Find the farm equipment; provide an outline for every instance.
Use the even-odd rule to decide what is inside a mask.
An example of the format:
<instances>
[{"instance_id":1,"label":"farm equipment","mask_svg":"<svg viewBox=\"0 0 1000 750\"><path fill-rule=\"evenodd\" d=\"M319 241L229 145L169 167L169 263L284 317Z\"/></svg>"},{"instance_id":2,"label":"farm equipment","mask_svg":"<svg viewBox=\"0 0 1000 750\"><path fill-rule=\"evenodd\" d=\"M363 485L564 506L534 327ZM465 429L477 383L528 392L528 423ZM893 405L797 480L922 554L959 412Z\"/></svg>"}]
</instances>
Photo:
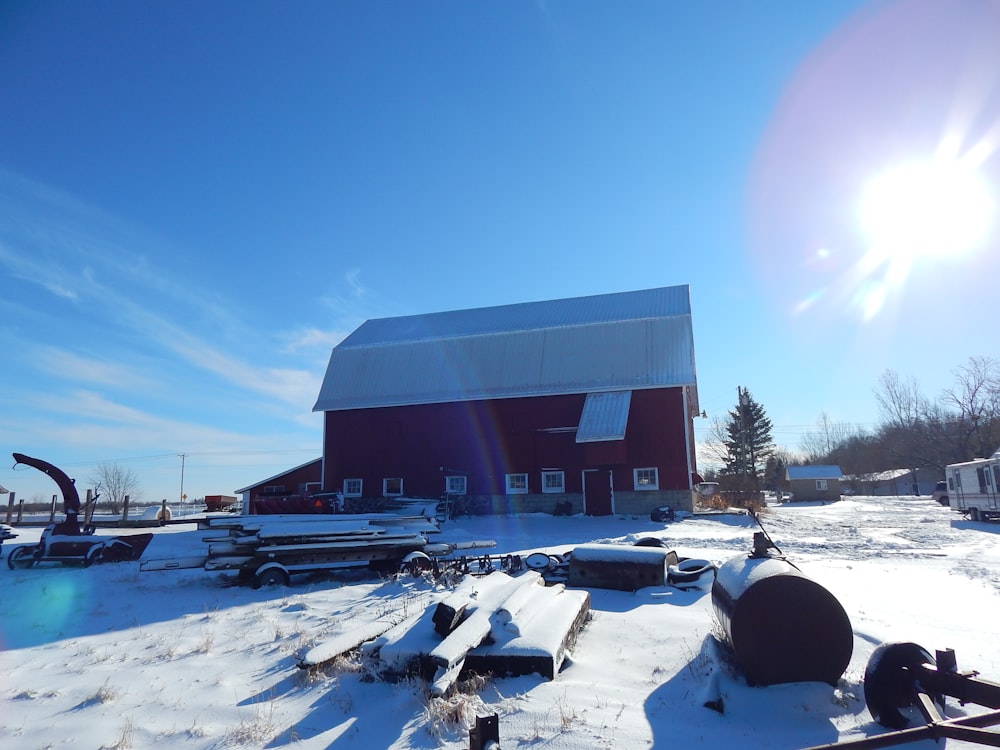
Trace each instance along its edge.
<instances>
[{"instance_id":1,"label":"farm equipment","mask_svg":"<svg viewBox=\"0 0 1000 750\"><path fill-rule=\"evenodd\" d=\"M208 545L207 554L181 558L153 559L143 561L141 571L203 568L207 571L235 571L239 581L258 587L269 585L288 585L293 574L366 566L396 571L404 564L415 569L461 549L471 549L496 546L494 541L475 541L453 544L428 542L428 535L440 532L435 520L424 516L407 516L375 513L371 514L307 515L303 514L212 517L199 521L199 528L216 533L203 539Z\"/></svg>"},{"instance_id":2,"label":"farm equipment","mask_svg":"<svg viewBox=\"0 0 1000 750\"><path fill-rule=\"evenodd\" d=\"M59 487L63 497L64 520L50 525L45 528L37 545L15 547L9 554L7 559L8 567L12 569L31 567L37 563L54 562L87 566L100 562L137 561L152 539L152 533L107 537L96 537L92 526L81 526L79 519L80 499L73 480L57 467L45 461L17 453L13 453L15 464L19 463L34 467L51 477Z\"/></svg>"},{"instance_id":3,"label":"farm equipment","mask_svg":"<svg viewBox=\"0 0 1000 750\"><path fill-rule=\"evenodd\" d=\"M938 650L935 658L915 642L885 643L876 648L869 660L864 677L865 702L876 722L894 731L857 740L814 747L808 750L829 750L833 748L871 749L901 745L925 739L949 738L986 746L1000 747L1000 733L986 729L1000 723L1000 684L980 678L977 671L958 672L954 649ZM993 710L984 713L947 719L942 715L946 695L958 699L961 704L976 704ZM925 722L925 726L909 726L917 713Z\"/></svg>"},{"instance_id":4,"label":"farm equipment","mask_svg":"<svg viewBox=\"0 0 1000 750\"><path fill-rule=\"evenodd\" d=\"M763 685L816 680L835 686L849 664L853 649L853 630L845 610L833 595L780 555L771 555L771 548L781 553L763 530L755 534L753 549L749 554L731 559L719 568L711 592L713 607L724 634L750 685Z\"/></svg>"}]
</instances>

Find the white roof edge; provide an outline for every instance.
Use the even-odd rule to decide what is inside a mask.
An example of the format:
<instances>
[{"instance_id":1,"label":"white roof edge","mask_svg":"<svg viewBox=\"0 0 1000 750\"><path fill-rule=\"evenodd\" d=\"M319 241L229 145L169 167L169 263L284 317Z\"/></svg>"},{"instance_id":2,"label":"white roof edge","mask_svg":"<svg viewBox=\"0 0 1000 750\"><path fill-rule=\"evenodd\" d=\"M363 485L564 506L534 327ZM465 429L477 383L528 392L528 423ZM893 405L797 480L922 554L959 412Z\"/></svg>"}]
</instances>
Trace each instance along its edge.
<instances>
[{"instance_id":1,"label":"white roof edge","mask_svg":"<svg viewBox=\"0 0 1000 750\"><path fill-rule=\"evenodd\" d=\"M318 461L322 463L323 457L320 457L310 460L299 465L285 470L240 489L234 490L234 492L242 494L244 492L273 480L304 468Z\"/></svg>"}]
</instances>

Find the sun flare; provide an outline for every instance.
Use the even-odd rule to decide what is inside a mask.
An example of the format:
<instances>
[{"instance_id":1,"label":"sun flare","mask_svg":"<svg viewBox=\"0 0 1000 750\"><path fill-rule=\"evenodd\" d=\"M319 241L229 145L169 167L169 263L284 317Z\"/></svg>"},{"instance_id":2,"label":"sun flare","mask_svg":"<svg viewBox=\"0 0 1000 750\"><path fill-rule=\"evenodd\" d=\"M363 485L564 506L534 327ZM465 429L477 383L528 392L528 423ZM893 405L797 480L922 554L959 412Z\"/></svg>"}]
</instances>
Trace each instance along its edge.
<instances>
[{"instance_id":1,"label":"sun flare","mask_svg":"<svg viewBox=\"0 0 1000 750\"><path fill-rule=\"evenodd\" d=\"M942 257L956 255L972 249L987 234L993 214L993 200L985 181L974 172L957 163L926 162L900 166L881 175L870 183L863 195L861 206L861 222L874 252L884 258L908 262L923 257Z\"/></svg>"}]
</instances>

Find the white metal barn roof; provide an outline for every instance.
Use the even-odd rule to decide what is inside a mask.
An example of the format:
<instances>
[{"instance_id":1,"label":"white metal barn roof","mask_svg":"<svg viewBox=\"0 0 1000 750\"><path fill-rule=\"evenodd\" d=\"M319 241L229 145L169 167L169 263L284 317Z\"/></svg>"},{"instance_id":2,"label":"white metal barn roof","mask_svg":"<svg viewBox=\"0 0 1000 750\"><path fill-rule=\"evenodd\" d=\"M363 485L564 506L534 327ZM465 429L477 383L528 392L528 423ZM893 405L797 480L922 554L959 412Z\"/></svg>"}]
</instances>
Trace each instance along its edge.
<instances>
[{"instance_id":1,"label":"white metal barn roof","mask_svg":"<svg viewBox=\"0 0 1000 750\"><path fill-rule=\"evenodd\" d=\"M697 410L695 358L688 286L683 286L366 321L333 350L314 411L332 411L376 407L668 387L689 387L689 408Z\"/></svg>"}]
</instances>

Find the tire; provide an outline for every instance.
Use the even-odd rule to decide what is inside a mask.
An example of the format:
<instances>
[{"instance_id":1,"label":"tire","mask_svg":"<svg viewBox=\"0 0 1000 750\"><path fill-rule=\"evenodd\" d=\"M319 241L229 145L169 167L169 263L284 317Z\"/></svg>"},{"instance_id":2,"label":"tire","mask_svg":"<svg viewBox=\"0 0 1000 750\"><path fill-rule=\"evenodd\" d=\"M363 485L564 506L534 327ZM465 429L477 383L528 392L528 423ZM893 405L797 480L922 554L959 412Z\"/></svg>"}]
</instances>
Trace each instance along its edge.
<instances>
[{"instance_id":1,"label":"tire","mask_svg":"<svg viewBox=\"0 0 1000 750\"><path fill-rule=\"evenodd\" d=\"M634 543L634 546L641 547L646 547L663 548L666 546L662 539L651 537L642 537Z\"/></svg>"},{"instance_id":2,"label":"tire","mask_svg":"<svg viewBox=\"0 0 1000 750\"><path fill-rule=\"evenodd\" d=\"M668 582L671 584L677 584L692 583L699 580L703 576L711 571L714 577L715 567L710 561L702 559L687 559L681 561L676 565L669 566L668 571Z\"/></svg>"},{"instance_id":3,"label":"tire","mask_svg":"<svg viewBox=\"0 0 1000 750\"><path fill-rule=\"evenodd\" d=\"M91 546L86 552L83 559L83 567L89 567L95 563L101 561L101 557L104 551L105 547L104 543L98 543Z\"/></svg>"},{"instance_id":4,"label":"tire","mask_svg":"<svg viewBox=\"0 0 1000 750\"><path fill-rule=\"evenodd\" d=\"M915 643L903 642L883 644L876 648L868 662L864 680L865 701L870 713L877 723L888 728L897 730L906 728L910 723L909 718L900 713L899 709L915 705L918 686L915 671L924 664L935 665L935 659L924 649ZM943 708L944 702L943 696L931 694L931 698Z\"/></svg>"},{"instance_id":5,"label":"tire","mask_svg":"<svg viewBox=\"0 0 1000 750\"><path fill-rule=\"evenodd\" d=\"M532 570L541 571L550 567L553 562L548 554L543 552L536 552L528 555L524 560L525 565Z\"/></svg>"},{"instance_id":6,"label":"tire","mask_svg":"<svg viewBox=\"0 0 1000 750\"><path fill-rule=\"evenodd\" d=\"M7 561L8 566L11 570L20 569L26 569L32 567L35 561L33 556L34 552L34 548L29 546L20 546L11 550L8 556Z\"/></svg>"},{"instance_id":7,"label":"tire","mask_svg":"<svg viewBox=\"0 0 1000 750\"><path fill-rule=\"evenodd\" d=\"M288 572L283 568L275 566L267 568L254 574L253 581L254 588L258 588L278 586L285 587L289 585L290 579Z\"/></svg>"}]
</instances>

